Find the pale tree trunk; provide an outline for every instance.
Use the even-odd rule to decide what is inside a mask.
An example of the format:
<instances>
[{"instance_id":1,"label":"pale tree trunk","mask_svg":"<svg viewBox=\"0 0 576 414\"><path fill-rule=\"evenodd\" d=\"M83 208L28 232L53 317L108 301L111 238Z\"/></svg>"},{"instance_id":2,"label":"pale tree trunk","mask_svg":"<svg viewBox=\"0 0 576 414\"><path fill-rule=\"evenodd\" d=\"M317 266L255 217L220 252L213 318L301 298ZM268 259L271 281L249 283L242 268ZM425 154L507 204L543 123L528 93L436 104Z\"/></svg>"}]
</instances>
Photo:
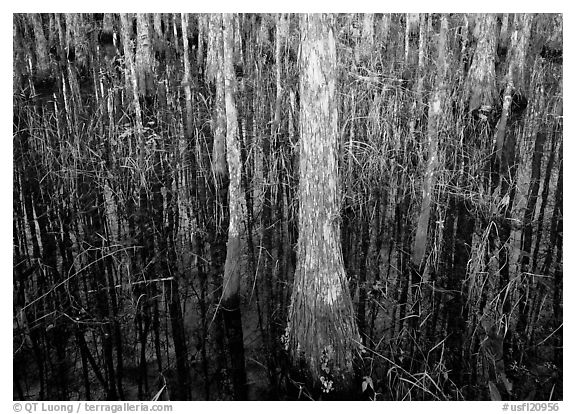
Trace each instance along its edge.
<instances>
[{"instance_id":1,"label":"pale tree trunk","mask_svg":"<svg viewBox=\"0 0 576 414\"><path fill-rule=\"evenodd\" d=\"M363 57L370 57L373 51L374 41L374 14L370 13L363 14L362 27L362 51Z\"/></svg>"},{"instance_id":2,"label":"pale tree trunk","mask_svg":"<svg viewBox=\"0 0 576 414\"><path fill-rule=\"evenodd\" d=\"M421 264L425 252L430 208L430 195L426 198L426 187L430 184L428 178L433 178L425 175L423 186L423 196L422 209L418 226L418 230L413 248L412 265L409 270L411 275L405 272L401 278L405 278L405 290L408 285L408 280L411 281L413 305L412 312L416 315L420 315L420 285L424 268ZM416 141L415 133L417 124L422 125L424 109L423 108L423 101L424 81L426 70L425 61L427 46L428 28L430 20L427 15L423 13L419 15L419 30L418 63L416 74L416 87L412 104L410 110L410 119L408 128L409 140ZM417 332L416 324L418 323L418 318L412 318L406 321ZM435 138L432 143L429 135L428 140L429 147L428 149L429 157L431 151L436 152L431 144L437 146ZM429 168L435 169L435 165L427 164L426 175ZM419 126L419 131L423 134L423 127ZM429 116L433 116L431 112L429 109ZM429 134L435 131L429 130Z\"/></svg>"},{"instance_id":3,"label":"pale tree trunk","mask_svg":"<svg viewBox=\"0 0 576 414\"><path fill-rule=\"evenodd\" d=\"M475 25L475 33L478 33L477 44L472 63L465 83L463 101L468 103L468 108L470 112L483 106L493 106L497 96L495 80L496 75L495 73L496 35L496 17L492 14L486 14L477 19Z\"/></svg>"},{"instance_id":4,"label":"pale tree trunk","mask_svg":"<svg viewBox=\"0 0 576 414\"><path fill-rule=\"evenodd\" d=\"M197 18L198 24L198 47L196 51L196 64L198 69L200 73L203 73L204 67L204 42L205 34L208 30L208 16L204 14L198 14Z\"/></svg>"},{"instance_id":5,"label":"pale tree trunk","mask_svg":"<svg viewBox=\"0 0 576 414\"><path fill-rule=\"evenodd\" d=\"M361 30L354 29L353 31L355 39L354 58L356 64L360 64L361 60L370 59L374 41L374 14L366 13L364 14L358 14L350 16L350 25L354 26L356 20L357 21L361 22Z\"/></svg>"},{"instance_id":6,"label":"pale tree trunk","mask_svg":"<svg viewBox=\"0 0 576 414\"><path fill-rule=\"evenodd\" d=\"M120 14L121 25L121 29L123 41L124 57L126 68L125 74L126 98L128 102L132 100L136 116L136 125L138 134L142 133L142 122L141 109L138 97L139 95L139 85L137 80L138 78L134 61L134 55L132 47L133 42L130 37L130 34L132 30L132 25L128 18L128 14Z\"/></svg>"},{"instance_id":7,"label":"pale tree trunk","mask_svg":"<svg viewBox=\"0 0 576 414\"><path fill-rule=\"evenodd\" d=\"M505 65L505 59L509 45L510 37L509 31L510 25L510 21L514 19L514 15L510 15L504 12L499 18L500 24L497 46L496 71L497 79L506 75L501 72L506 70Z\"/></svg>"},{"instance_id":8,"label":"pale tree trunk","mask_svg":"<svg viewBox=\"0 0 576 414\"><path fill-rule=\"evenodd\" d=\"M419 287L422 281L428 283L429 273L426 269L426 255L429 224L432 208L437 169L439 164L438 157L439 132L445 120L445 104L447 100L447 84L446 79L449 65L447 60L448 56L448 43L447 38L448 20L446 15L442 15L440 32L438 42L438 53L435 84L433 92L429 102L428 112L427 143L428 151L422 191L422 200L412 252L411 263L411 269L413 292L413 313L419 317L411 319L411 327L417 339L420 335L418 325L421 313L422 292ZM421 48L419 62L423 61ZM425 21L421 20L421 27L425 25ZM423 36L424 33L422 29L419 35ZM422 78L420 77L418 89Z\"/></svg>"},{"instance_id":9,"label":"pale tree trunk","mask_svg":"<svg viewBox=\"0 0 576 414\"><path fill-rule=\"evenodd\" d=\"M413 101L410 110L409 137L411 141L415 139L416 122L417 118L421 118L423 102L424 77L425 73L426 32L427 27L426 24L427 17L425 14L421 14L420 23L419 41L418 62L417 71L416 75L417 79L416 88Z\"/></svg>"},{"instance_id":10,"label":"pale tree trunk","mask_svg":"<svg viewBox=\"0 0 576 414\"><path fill-rule=\"evenodd\" d=\"M31 23L32 23L35 41L36 63L36 69L35 76L37 80L44 80L50 76L50 63L48 53L48 47L47 42L42 25L42 19L40 14L36 13L32 13L28 15Z\"/></svg>"},{"instance_id":11,"label":"pale tree trunk","mask_svg":"<svg viewBox=\"0 0 576 414\"><path fill-rule=\"evenodd\" d=\"M109 33L113 33L114 29L113 27L114 15L110 13L105 13L103 19L103 31Z\"/></svg>"},{"instance_id":12,"label":"pale tree trunk","mask_svg":"<svg viewBox=\"0 0 576 414\"><path fill-rule=\"evenodd\" d=\"M153 16L153 27L156 34L159 39L163 39L162 26L162 13L154 13Z\"/></svg>"},{"instance_id":13,"label":"pale tree trunk","mask_svg":"<svg viewBox=\"0 0 576 414\"><path fill-rule=\"evenodd\" d=\"M241 187L241 162L237 111L235 102L236 82L234 67L234 47L233 16L229 14L223 14L223 58L226 116L226 151L230 181L228 194L229 206L229 220L227 250L224 270L223 287L221 305L231 361L233 386L235 399L246 399L246 381L241 313L240 306L240 284L242 265L242 244L241 237L243 222L245 215L245 197Z\"/></svg>"},{"instance_id":14,"label":"pale tree trunk","mask_svg":"<svg viewBox=\"0 0 576 414\"><path fill-rule=\"evenodd\" d=\"M315 387L320 386L325 391L349 391L353 381L353 362L360 346L360 338L356 324L343 263L341 247L339 211L340 202L337 147L338 139L338 101L336 92L337 70L336 47L331 22L332 18L325 15L314 14L300 16L301 44L300 95L301 99L300 122L299 217L299 235L296 270L288 323L286 343L296 367L301 369Z\"/></svg>"},{"instance_id":15,"label":"pale tree trunk","mask_svg":"<svg viewBox=\"0 0 576 414\"><path fill-rule=\"evenodd\" d=\"M497 130L495 139L496 143L496 154L501 158L505 139L505 133L508 120L513 93L517 90L523 93L524 85L525 61L526 50L530 36L531 25L533 17L533 14L524 14L516 17L515 22L515 29L512 35L510 51L508 55L509 64L506 79L506 85L503 100L503 105L501 117L497 126Z\"/></svg>"},{"instance_id":16,"label":"pale tree trunk","mask_svg":"<svg viewBox=\"0 0 576 414\"><path fill-rule=\"evenodd\" d=\"M137 13L137 44L135 62L135 68L137 79L138 91L141 96L150 97L154 94L154 84L153 65L152 46L149 27L149 19L150 15L145 13Z\"/></svg>"},{"instance_id":17,"label":"pale tree trunk","mask_svg":"<svg viewBox=\"0 0 576 414\"><path fill-rule=\"evenodd\" d=\"M154 49L159 52L163 52L165 49L165 42L164 35L162 29L162 13L153 13L153 27L155 35L156 40Z\"/></svg>"},{"instance_id":18,"label":"pale tree trunk","mask_svg":"<svg viewBox=\"0 0 576 414\"><path fill-rule=\"evenodd\" d=\"M213 123L213 136L214 136L211 165L218 189L223 191L223 179L227 176L226 153L226 129L225 86L223 68L222 64L223 60L222 17L218 14L211 14L209 23L208 62L207 76L209 81L215 81L216 87L215 112Z\"/></svg>"},{"instance_id":19,"label":"pale tree trunk","mask_svg":"<svg viewBox=\"0 0 576 414\"><path fill-rule=\"evenodd\" d=\"M126 100L129 102L131 98L134 109L136 121L136 134L139 145L139 152L138 165L141 182L141 186L145 184L144 169L144 154L145 148L143 134L142 112L139 100L138 85L134 60L134 55L132 51L132 42L130 38L130 33L132 26L128 19L127 14L120 14L121 24L121 30L123 39L124 57L126 68L125 72Z\"/></svg>"},{"instance_id":20,"label":"pale tree trunk","mask_svg":"<svg viewBox=\"0 0 576 414\"><path fill-rule=\"evenodd\" d=\"M507 13L503 13L501 17L501 25L499 39L499 43L503 45L507 45L508 43L508 38L509 20L509 16Z\"/></svg>"},{"instance_id":21,"label":"pale tree trunk","mask_svg":"<svg viewBox=\"0 0 576 414\"><path fill-rule=\"evenodd\" d=\"M405 64L409 66L412 62L412 58L414 54L411 47L411 40L416 36L418 32L419 22L420 18L418 13L407 13L406 16L405 42Z\"/></svg>"},{"instance_id":22,"label":"pale tree trunk","mask_svg":"<svg viewBox=\"0 0 576 414\"><path fill-rule=\"evenodd\" d=\"M67 31L64 31L62 23L62 15L58 14L56 17L55 22L57 26L61 51L63 56L61 66L63 72L67 72L69 91L69 96L64 92L62 108L63 107L69 119L68 125L73 125L77 122L70 122L72 119L77 120L78 112L81 106L81 99L77 73L75 65L70 63L65 56L68 56L70 45L68 38ZM63 89L67 86L65 81L63 81Z\"/></svg>"},{"instance_id":23,"label":"pale tree trunk","mask_svg":"<svg viewBox=\"0 0 576 414\"><path fill-rule=\"evenodd\" d=\"M57 43L58 43L58 38L57 31L55 23L55 13L48 13L49 22L48 27L48 45L51 47Z\"/></svg>"},{"instance_id":24,"label":"pale tree trunk","mask_svg":"<svg viewBox=\"0 0 576 414\"><path fill-rule=\"evenodd\" d=\"M412 262L413 265L422 275L424 267L423 261L425 256L426 250L428 231L435 181L435 175L438 164L438 151L439 131L443 117L443 106L447 99L446 82L446 77L448 68L447 55L447 39L448 21L446 15L442 17L438 49L437 72L436 82L429 106L428 113L428 136L427 140L428 148L428 156L422 192L422 202L413 249Z\"/></svg>"},{"instance_id":25,"label":"pale tree trunk","mask_svg":"<svg viewBox=\"0 0 576 414\"><path fill-rule=\"evenodd\" d=\"M418 114L422 113L420 109L423 103L422 101L423 97L422 96L424 88L424 84L426 64L425 60L426 56L427 42L428 33L432 18L425 14L421 14L420 17L419 46L418 58L417 77L416 95L417 109L416 113ZM415 115L412 115L411 122L415 121ZM412 132L414 127L411 123L411 130Z\"/></svg>"},{"instance_id":26,"label":"pale tree trunk","mask_svg":"<svg viewBox=\"0 0 576 414\"><path fill-rule=\"evenodd\" d=\"M186 113L185 120L185 137L190 140L192 139L193 123L192 103L191 78L191 73L188 38L188 33L187 31L189 19L187 13L182 13L181 16L183 47L184 69L184 75L182 81L182 85L184 90L185 96Z\"/></svg>"},{"instance_id":27,"label":"pale tree trunk","mask_svg":"<svg viewBox=\"0 0 576 414\"><path fill-rule=\"evenodd\" d=\"M281 106L283 91L281 82L282 74L281 51L283 43L288 34L288 23L287 16L279 13L276 17L276 40L275 45L276 91L276 95L273 126L272 131L273 134L278 134L279 132L281 120Z\"/></svg>"},{"instance_id":28,"label":"pale tree trunk","mask_svg":"<svg viewBox=\"0 0 576 414\"><path fill-rule=\"evenodd\" d=\"M376 35L376 42L383 45L387 45L389 41L389 36L391 21L391 14L386 13L382 15Z\"/></svg>"}]
</instances>

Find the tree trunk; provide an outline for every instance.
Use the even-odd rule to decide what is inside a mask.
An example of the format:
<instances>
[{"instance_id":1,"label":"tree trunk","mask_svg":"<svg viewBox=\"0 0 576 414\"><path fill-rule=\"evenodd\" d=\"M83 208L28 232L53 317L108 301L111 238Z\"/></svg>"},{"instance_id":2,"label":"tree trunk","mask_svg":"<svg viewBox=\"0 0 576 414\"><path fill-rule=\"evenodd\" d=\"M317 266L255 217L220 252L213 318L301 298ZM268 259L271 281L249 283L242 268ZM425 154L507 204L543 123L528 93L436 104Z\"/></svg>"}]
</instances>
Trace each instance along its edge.
<instances>
[{"instance_id":1,"label":"tree trunk","mask_svg":"<svg viewBox=\"0 0 576 414\"><path fill-rule=\"evenodd\" d=\"M299 192L299 233L296 270L287 330L288 336L288 345L294 364L303 369L313 386L321 386L324 391L347 392L353 387L353 363L360 345L360 340L344 270L340 239L339 205L340 201L338 172L337 167L338 119L336 87L337 75L336 49L330 16L313 14L300 16L300 27L302 38L300 93L301 100Z\"/></svg>"},{"instance_id":2,"label":"tree trunk","mask_svg":"<svg viewBox=\"0 0 576 414\"><path fill-rule=\"evenodd\" d=\"M33 27L35 42L36 71L34 75L36 81L45 81L50 75L50 62L48 52L48 47L47 40L44 33L41 14L37 13L30 13L29 18Z\"/></svg>"},{"instance_id":3,"label":"tree trunk","mask_svg":"<svg viewBox=\"0 0 576 414\"><path fill-rule=\"evenodd\" d=\"M424 272L424 262L427 240L429 222L431 211L436 169L438 164L438 152L439 130L442 125L443 104L446 99L446 82L445 80L448 68L447 55L448 50L447 43L448 20L445 14L442 18L441 29L439 39L436 83L429 107L428 114L428 156L424 179L422 204L420 212L414 244L412 260L412 264L421 277Z\"/></svg>"},{"instance_id":4,"label":"tree trunk","mask_svg":"<svg viewBox=\"0 0 576 414\"><path fill-rule=\"evenodd\" d=\"M233 63L234 54L233 43L233 16L226 13L223 17L223 65L225 89L226 122L227 128L226 138L228 167L230 180L228 193L229 207L229 218L228 237L221 304L231 362L235 399L242 400L247 399L246 388L246 379L244 355L243 334L240 304L240 283L242 267L242 242L241 237L243 220L245 216L245 202L244 195L241 189L241 161L237 114L235 101L236 85L235 73Z\"/></svg>"},{"instance_id":5,"label":"tree trunk","mask_svg":"<svg viewBox=\"0 0 576 414\"><path fill-rule=\"evenodd\" d=\"M145 98L144 103L145 112L148 113L150 109L151 100L154 93L154 83L152 43L150 34L149 21L150 15L146 13L137 13L137 42L135 60L135 69L138 87L138 93Z\"/></svg>"},{"instance_id":6,"label":"tree trunk","mask_svg":"<svg viewBox=\"0 0 576 414\"><path fill-rule=\"evenodd\" d=\"M213 143L212 160L211 166L216 180L216 184L219 190L224 190L222 180L224 180L227 174L226 155L226 113L224 75L221 67L219 66L223 60L222 17L215 14L210 16L209 47L209 55L211 58L209 62L210 67L207 71L207 75L210 81L215 82L216 92L213 135L214 139Z\"/></svg>"},{"instance_id":7,"label":"tree trunk","mask_svg":"<svg viewBox=\"0 0 576 414\"><path fill-rule=\"evenodd\" d=\"M491 108L496 102L497 97L495 77L495 56L497 39L496 38L496 17L492 14L485 14L480 17L476 23L478 36L476 49L474 55L465 83L463 101L468 103L468 110L471 112L485 106Z\"/></svg>"}]
</instances>

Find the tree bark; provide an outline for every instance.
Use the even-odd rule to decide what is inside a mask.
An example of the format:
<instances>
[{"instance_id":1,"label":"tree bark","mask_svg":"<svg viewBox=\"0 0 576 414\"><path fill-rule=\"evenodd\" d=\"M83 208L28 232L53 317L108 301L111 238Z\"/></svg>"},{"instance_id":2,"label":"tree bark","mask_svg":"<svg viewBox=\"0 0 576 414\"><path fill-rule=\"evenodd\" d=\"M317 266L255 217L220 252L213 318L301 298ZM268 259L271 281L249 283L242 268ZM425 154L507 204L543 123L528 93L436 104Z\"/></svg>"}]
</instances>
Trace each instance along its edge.
<instances>
[{"instance_id":1,"label":"tree bark","mask_svg":"<svg viewBox=\"0 0 576 414\"><path fill-rule=\"evenodd\" d=\"M448 19L444 14L442 20L439 38L437 68L437 74L435 87L428 110L428 156L424 178L422 203L414 243L412 260L412 264L421 276L424 274L424 265L423 261L425 257L429 222L431 212L436 169L438 165L438 153L439 131L442 124L443 104L446 100L446 76L448 68L447 55L448 51L447 42Z\"/></svg>"},{"instance_id":2,"label":"tree bark","mask_svg":"<svg viewBox=\"0 0 576 414\"><path fill-rule=\"evenodd\" d=\"M338 117L336 88L337 70L335 41L330 16L313 14L300 17L302 44L300 75L300 95L301 99L299 193L300 206L297 263L288 324L288 346L294 363L305 371L314 386L321 386L325 392L333 390L347 392L353 385L353 363L359 348L360 340L344 270L340 239L339 205L340 201L338 171L337 167Z\"/></svg>"},{"instance_id":3,"label":"tree bark","mask_svg":"<svg viewBox=\"0 0 576 414\"><path fill-rule=\"evenodd\" d=\"M44 33L41 14L37 13L31 13L29 16L33 29L35 41L35 47L36 51L35 55L36 59L36 66L35 79L38 81L46 80L50 75L50 62L48 52L48 46L46 37Z\"/></svg>"},{"instance_id":4,"label":"tree bark","mask_svg":"<svg viewBox=\"0 0 576 414\"><path fill-rule=\"evenodd\" d=\"M221 305L230 355L235 399L242 400L247 399L242 321L240 305L240 285L242 266L242 242L241 237L243 221L245 214L245 199L241 187L241 173L242 173L237 113L235 101L236 81L234 68L233 19L232 14L223 14L223 65L225 90L226 124L227 129L226 138L228 167L230 180L228 192L229 208L229 219L228 236Z\"/></svg>"},{"instance_id":5,"label":"tree bark","mask_svg":"<svg viewBox=\"0 0 576 414\"><path fill-rule=\"evenodd\" d=\"M478 42L465 84L463 101L468 103L468 109L470 112L485 106L492 107L496 102L497 94L496 90L495 57L497 39L496 38L496 17L492 14L484 14L476 23L476 28L479 35Z\"/></svg>"}]
</instances>

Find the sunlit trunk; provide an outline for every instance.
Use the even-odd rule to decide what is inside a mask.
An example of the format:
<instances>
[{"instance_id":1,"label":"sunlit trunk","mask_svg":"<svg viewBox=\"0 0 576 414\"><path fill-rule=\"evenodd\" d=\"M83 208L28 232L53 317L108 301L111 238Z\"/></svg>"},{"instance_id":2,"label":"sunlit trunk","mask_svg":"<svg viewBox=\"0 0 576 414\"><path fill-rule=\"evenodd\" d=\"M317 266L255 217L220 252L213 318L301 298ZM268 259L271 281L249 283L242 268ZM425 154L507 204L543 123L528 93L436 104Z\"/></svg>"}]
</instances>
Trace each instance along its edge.
<instances>
[{"instance_id":1,"label":"sunlit trunk","mask_svg":"<svg viewBox=\"0 0 576 414\"><path fill-rule=\"evenodd\" d=\"M338 116L336 86L337 75L336 49L331 17L324 15L305 15L300 17L302 44L300 75L301 119L300 123L299 214L299 234L296 269L289 318L287 346L297 367L302 367L314 385L321 387L327 392L334 390L341 392L351 388L354 371L353 363L359 349L360 341L345 273L340 242L340 226L339 213L340 201L337 151L338 135Z\"/></svg>"}]
</instances>

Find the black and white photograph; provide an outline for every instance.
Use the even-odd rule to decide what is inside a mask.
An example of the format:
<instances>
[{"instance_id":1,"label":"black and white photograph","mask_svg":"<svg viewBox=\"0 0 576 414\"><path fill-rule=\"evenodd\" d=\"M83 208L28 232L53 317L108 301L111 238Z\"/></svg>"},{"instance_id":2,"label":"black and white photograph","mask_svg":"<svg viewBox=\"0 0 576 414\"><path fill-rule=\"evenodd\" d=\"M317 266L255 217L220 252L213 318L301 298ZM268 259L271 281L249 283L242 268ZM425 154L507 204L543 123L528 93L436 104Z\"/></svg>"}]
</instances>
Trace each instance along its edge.
<instances>
[{"instance_id":1,"label":"black and white photograph","mask_svg":"<svg viewBox=\"0 0 576 414\"><path fill-rule=\"evenodd\" d=\"M173 401L468 401L500 401L493 411L558 411L564 398L563 80L564 20L563 13L250 13L138 12L137 4L127 13L12 13L12 52L12 194L12 401L13 412L86 412L107 410L87 402L142 402L135 411ZM181 11L194 10L194 4L182 4Z\"/></svg>"}]
</instances>

